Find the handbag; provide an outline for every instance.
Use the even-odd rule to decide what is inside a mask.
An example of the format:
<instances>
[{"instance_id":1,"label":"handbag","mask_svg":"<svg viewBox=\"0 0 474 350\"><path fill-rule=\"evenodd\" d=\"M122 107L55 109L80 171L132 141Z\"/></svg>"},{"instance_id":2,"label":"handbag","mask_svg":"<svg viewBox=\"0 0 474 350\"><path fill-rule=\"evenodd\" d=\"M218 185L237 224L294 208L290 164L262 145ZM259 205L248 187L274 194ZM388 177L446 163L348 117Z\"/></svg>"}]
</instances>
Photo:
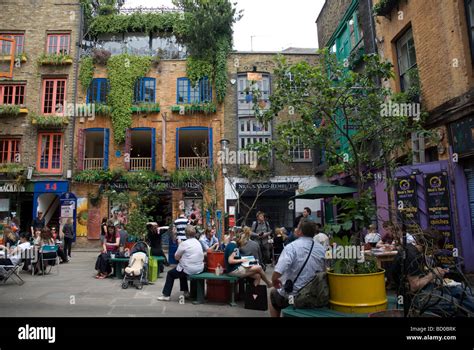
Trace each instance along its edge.
<instances>
[{"instance_id":1,"label":"handbag","mask_svg":"<svg viewBox=\"0 0 474 350\"><path fill-rule=\"evenodd\" d=\"M253 283L245 288L245 309L265 311L269 310L268 309L268 303L267 286L263 285L254 286Z\"/></svg>"},{"instance_id":2,"label":"handbag","mask_svg":"<svg viewBox=\"0 0 474 350\"><path fill-rule=\"evenodd\" d=\"M313 239L312 243L309 253L304 263L294 281L290 280L291 279L286 280L284 287L285 292L288 294L292 293L294 288L294 284L295 284L297 280L304 268L311 255L314 244L314 240Z\"/></svg>"}]
</instances>

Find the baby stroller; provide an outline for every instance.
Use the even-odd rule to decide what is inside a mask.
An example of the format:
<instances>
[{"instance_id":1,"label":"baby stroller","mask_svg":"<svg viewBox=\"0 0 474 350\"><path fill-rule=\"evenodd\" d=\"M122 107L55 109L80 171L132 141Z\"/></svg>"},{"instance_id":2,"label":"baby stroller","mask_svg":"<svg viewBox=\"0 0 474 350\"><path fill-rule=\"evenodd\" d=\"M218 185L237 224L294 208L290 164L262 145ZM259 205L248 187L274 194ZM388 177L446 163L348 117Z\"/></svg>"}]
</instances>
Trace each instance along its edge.
<instances>
[{"instance_id":1,"label":"baby stroller","mask_svg":"<svg viewBox=\"0 0 474 350\"><path fill-rule=\"evenodd\" d=\"M124 277L122 283L122 288L127 289L130 284L140 290L142 289L144 285L148 284L148 264L149 246L144 242L137 242L132 248L130 253L130 257L128 267L125 268L125 272Z\"/></svg>"}]
</instances>

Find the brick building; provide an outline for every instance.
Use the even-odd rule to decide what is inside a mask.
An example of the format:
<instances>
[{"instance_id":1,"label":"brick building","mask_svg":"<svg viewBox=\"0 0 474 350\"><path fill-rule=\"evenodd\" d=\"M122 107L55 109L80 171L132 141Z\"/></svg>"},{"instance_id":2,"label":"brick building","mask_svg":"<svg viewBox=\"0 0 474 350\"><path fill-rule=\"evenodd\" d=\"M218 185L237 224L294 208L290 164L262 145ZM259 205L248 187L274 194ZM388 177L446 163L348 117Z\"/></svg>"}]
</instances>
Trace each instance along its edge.
<instances>
[{"instance_id":1,"label":"brick building","mask_svg":"<svg viewBox=\"0 0 474 350\"><path fill-rule=\"evenodd\" d=\"M414 162L401 167L395 174L399 180L410 179L416 188L418 206L415 218L422 228L434 227L445 233L449 241L447 248L458 248L463 258L466 270L474 271L474 247L472 229L474 206L473 145L472 132L473 120L472 116L473 68L473 35L472 30L474 1L420 1L392 1L381 7L376 18L376 29L379 53L394 65L395 79L388 83L395 92L406 91L415 84L418 75L421 88L420 104L429 114L424 127L435 131L438 136L437 142L424 139L417 135L413 144ZM443 205L446 209L442 211L440 203L433 203L430 193L440 182L448 193ZM384 196L383 192L379 191L377 195Z\"/></svg>"},{"instance_id":2,"label":"brick building","mask_svg":"<svg viewBox=\"0 0 474 350\"><path fill-rule=\"evenodd\" d=\"M226 211L233 216L237 225L251 225L257 211L264 211L273 227L281 226L292 228L296 214L301 213L306 206L311 207L315 220L319 221L317 214L321 207L319 201L298 200L294 201L291 197L300 192L311 188L319 184L320 180L314 176L313 151L301 145L291 151L294 162L287 164L278 161L273 153L267 176L255 179L242 171L246 164L232 164L226 165L225 187ZM269 107L269 99L274 84L273 73L276 66L275 61L277 53L273 52L233 52L228 59L228 78L229 82L225 104L225 125L224 136L229 141L228 150L239 156L239 151L243 151L248 144L259 142L263 143L276 137L276 125L281 121L286 121L291 117L283 112L268 125L262 125L255 118L250 90L259 89L261 94L260 106L265 109ZM316 50L305 50L306 54L294 49L281 52L290 64L302 61L306 61L313 64L317 62ZM250 79L258 79L252 88ZM239 158L245 161L245 156ZM249 77L249 72L254 77Z\"/></svg>"},{"instance_id":3,"label":"brick building","mask_svg":"<svg viewBox=\"0 0 474 350\"><path fill-rule=\"evenodd\" d=\"M73 106L76 99L76 79L79 35L81 18L81 9L79 1L61 0L29 1L0 1L0 37L14 39L16 44L9 41L0 41L0 70L5 73L8 69L14 45L14 61L13 76L0 78L0 220L16 215L20 219L22 228L26 230L37 211L44 211L47 223L57 227L60 214L59 197L64 193L69 191L69 177L73 168L71 155L73 117L65 107Z\"/></svg>"}]
</instances>

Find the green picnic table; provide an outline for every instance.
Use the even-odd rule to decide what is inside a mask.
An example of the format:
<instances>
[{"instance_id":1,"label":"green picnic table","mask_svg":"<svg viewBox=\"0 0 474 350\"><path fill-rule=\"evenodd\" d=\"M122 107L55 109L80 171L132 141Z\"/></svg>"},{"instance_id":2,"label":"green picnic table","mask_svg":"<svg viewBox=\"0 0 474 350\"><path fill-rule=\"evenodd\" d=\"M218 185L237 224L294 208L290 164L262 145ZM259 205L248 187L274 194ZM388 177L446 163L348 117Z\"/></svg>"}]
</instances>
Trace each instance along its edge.
<instances>
[{"instance_id":1,"label":"green picnic table","mask_svg":"<svg viewBox=\"0 0 474 350\"><path fill-rule=\"evenodd\" d=\"M208 280L221 281L229 281L231 285L231 299L229 303L231 307L238 306L235 302L235 284L240 279L237 277L231 276L224 274L219 276L214 273L205 272L200 274L188 276L189 280L193 281L194 279L197 283L197 294L196 301L193 302L195 305L204 303L204 281Z\"/></svg>"},{"instance_id":2,"label":"green picnic table","mask_svg":"<svg viewBox=\"0 0 474 350\"><path fill-rule=\"evenodd\" d=\"M124 275L123 276L122 270L123 266L128 264L129 262L129 258L111 258L110 260L113 265L114 270L114 274L116 278L123 279Z\"/></svg>"}]
</instances>

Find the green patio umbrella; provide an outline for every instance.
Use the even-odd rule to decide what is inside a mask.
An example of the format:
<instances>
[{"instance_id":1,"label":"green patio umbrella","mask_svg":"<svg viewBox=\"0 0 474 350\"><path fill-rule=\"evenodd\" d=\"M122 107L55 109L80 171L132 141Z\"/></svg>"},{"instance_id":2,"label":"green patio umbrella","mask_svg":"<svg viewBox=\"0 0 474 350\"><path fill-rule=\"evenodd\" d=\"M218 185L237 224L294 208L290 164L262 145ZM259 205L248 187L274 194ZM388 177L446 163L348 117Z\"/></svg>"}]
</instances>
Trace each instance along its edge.
<instances>
[{"instance_id":1,"label":"green patio umbrella","mask_svg":"<svg viewBox=\"0 0 474 350\"><path fill-rule=\"evenodd\" d=\"M357 193L357 189L349 187L341 186L330 184L322 184L304 192L304 193L300 194L291 198L296 199L314 199L327 198L337 196L350 194Z\"/></svg>"}]
</instances>

